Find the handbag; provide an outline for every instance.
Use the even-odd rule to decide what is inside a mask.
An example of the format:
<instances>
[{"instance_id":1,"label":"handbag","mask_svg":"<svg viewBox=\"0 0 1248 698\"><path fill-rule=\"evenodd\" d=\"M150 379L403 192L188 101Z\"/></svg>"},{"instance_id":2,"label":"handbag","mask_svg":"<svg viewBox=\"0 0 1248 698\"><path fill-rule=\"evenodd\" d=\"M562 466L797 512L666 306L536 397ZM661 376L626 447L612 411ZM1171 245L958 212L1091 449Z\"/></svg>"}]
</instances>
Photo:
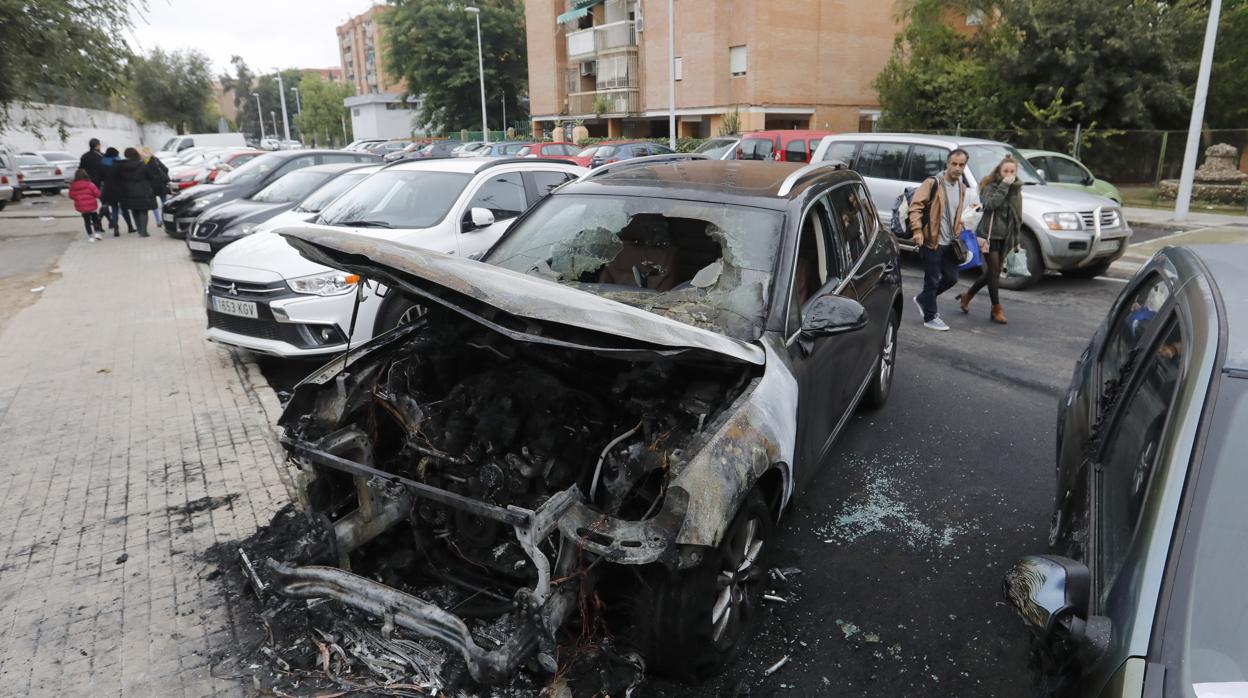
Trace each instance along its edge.
<instances>
[{"instance_id":1,"label":"handbag","mask_svg":"<svg viewBox=\"0 0 1248 698\"><path fill-rule=\"evenodd\" d=\"M1027 251L1020 247L1013 250L1008 253L1005 260L1006 276L1016 278L1025 278L1030 276Z\"/></svg>"},{"instance_id":2,"label":"handbag","mask_svg":"<svg viewBox=\"0 0 1248 698\"><path fill-rule=\"evenodd\" d=\"M975 232L965 227L959 235L959 240L962 244L970 253L970 258L959 265L960 270L965 270L980 267L983 263L982 255Z\"/></svg>"}]
</instances>

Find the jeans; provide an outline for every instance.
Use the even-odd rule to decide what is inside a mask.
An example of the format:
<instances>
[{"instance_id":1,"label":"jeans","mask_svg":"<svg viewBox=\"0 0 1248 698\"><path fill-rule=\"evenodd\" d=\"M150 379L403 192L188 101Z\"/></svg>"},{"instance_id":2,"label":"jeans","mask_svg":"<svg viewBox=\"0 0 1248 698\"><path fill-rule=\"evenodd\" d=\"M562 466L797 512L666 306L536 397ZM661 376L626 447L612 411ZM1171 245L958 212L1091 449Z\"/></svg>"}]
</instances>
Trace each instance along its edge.
<instances>
[{"instance_id":1,"label":"jeans","mask_svg":"<svg viewBox=\"0 0 1248 698\"><path fill-rule=\"evenodd\" d=\"M118 227L118 220L119 214L125 221L129 232L133 232L134 229L129 210L123 208L118 204L111 204L109 210L110 228L116 230Z\"/></svg>"},{"instance_id":2,"label":"jeans","mask_svg":"<svg viewBox=\"0 0 1248 698\"><path fill-rule=\"evenodd\" d=\"M924 270L924 290L916 296L924 314L924 322L930 321L938 315L937 296L956 285L958 280L959 264L951 250L951 245L940 245L935 251L926 247L920 247L920 255Z\"/></svg>"},{"instance_id":3,"label":"jeans","mask_svg":"<svg viewBox=\"0 0 1248 698\"><path fill-rule=\"evenodd\" d=\"M154 210L154 219L157 226L163 225L162 212L162 208L166 199L166 194L162 193L157 193L158 204Z\"/></svg>"},{"instance_id":4,"label":"jeans","mask_svg":"<svg viewBox=\"0 0 1248 698\"><path fill-rule=\"evenodd\" d=\"M100 229L100 220L97 212L92 211L90 212L82 212L81 214L88 237Z\"/></svg>"}]
</instances>

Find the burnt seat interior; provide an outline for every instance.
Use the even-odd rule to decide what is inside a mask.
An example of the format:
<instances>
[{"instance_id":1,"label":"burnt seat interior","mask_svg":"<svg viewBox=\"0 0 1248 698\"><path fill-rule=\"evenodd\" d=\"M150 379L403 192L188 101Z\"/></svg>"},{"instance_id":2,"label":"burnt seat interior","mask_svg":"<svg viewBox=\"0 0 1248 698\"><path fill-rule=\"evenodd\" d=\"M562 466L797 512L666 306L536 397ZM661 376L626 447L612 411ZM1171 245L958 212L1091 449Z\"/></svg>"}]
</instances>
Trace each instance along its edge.
<instances>
[{"instance_id":1,"label":"burnt seat interior","mask_svg":"<svg viewBox=\"0 0 1248 698\"><path fill-rule=\"evenodd\" d=\"M617 235L623 246L614 258L602 267L593 281L603 284L665 292L688 283L699 270L722 257L721 245L707 234L708 221L687 218L669 217L658 214L635 214Z\"/></svg>"}]
</instances>

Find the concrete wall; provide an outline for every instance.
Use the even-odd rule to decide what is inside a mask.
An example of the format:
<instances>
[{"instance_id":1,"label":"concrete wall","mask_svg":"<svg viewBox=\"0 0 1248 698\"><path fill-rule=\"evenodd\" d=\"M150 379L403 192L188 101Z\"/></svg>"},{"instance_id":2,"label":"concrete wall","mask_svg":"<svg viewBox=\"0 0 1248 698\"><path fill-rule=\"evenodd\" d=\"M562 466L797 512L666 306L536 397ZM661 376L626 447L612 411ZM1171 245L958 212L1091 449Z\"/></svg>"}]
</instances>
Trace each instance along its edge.
<instances>
[{"instance_id":1,"label":"concrete wall","mask_svg":"<svg viewBox=\"0 0 1248 698\"><path fill-rule=\"evenodd\" d=\"M370 138L380 138L399 139L412 137L413 131L421 130L414 124L418 111L418 104L403 102L401 93L359 95L347 98L344 102L351 112L352 133L355 139Z\"/></svg>"},{"instance_id":2,"label":"concrete wall","mask_svg":"<svg viewBox=\"0 0 1248 698\"><path fill-rule=\"evenodd\" d=\"M155 150L168 138L176 135L176 130L162 123L141 125L129 117L111 112L56 105L35 104L28 107L10 105L10 128L0 132L0 141L16 151L29 150L65 150L72 153L86 152L89 138L99 138L105 148L111 146L123 151L125 147L146 146ZM58 128L58 122L64 121L67 137L62 141ZM25 128L20 125L28 121L33 124L34 128Z\"/></svg>"}]
</instances>

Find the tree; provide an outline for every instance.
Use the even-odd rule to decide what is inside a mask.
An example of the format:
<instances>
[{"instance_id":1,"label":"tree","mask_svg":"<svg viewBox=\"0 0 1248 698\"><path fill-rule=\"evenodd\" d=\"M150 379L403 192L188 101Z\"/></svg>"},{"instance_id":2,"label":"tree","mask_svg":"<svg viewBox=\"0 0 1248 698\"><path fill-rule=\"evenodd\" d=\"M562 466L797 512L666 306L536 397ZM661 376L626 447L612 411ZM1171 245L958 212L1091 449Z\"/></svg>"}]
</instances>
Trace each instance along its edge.
<instances>
[{"instance_id":1,"label":"tree","mask_svg":"<svg viewBox=\"0 0 1248 698\"><path fill-rule=\"evenodd\" d=\"M391 76L405 80L408 95L421 97L423 106L417 117L420 122L442 130L479 127L481 110L476 29L473 15L463 9L469 4L458 0L389 0L391 9L382 16L388 39L385 67ZM519 96L527 93L527 64L525 31L522 0L481 0L472 4L479 7L487 94L497 94L498 86L506 86L505 102L507 114L519 121L527 118ZM486 106L495 116L491 127L507 126L501 122L500 101L495 97Z\"/></svg>"},{"instance_id":2,"label":"tree","mask_svg":"<svg viewBox=\"0 0 1248 698\"><path fill-rule=\"evenodd\" d=\"M318 72L306 73L298 86L302 110L295 119L299 131L305 140L312 140L324 146L342 136L343 121L349 122L348 111L344 104L344 99L352 94L350 86L325 80Z\"/></svg>"},{"instance_id":3,"label":"tree","mask_svg":"<svg viewBox=\"0 0 1248 698\"><path fill-rule=\"evenodd\" d=\"M155 48L148 57L136 57L131 65L132 87L135 100L143 117L149 121L164 121L176 127L178 133L216 130L214 110L209 107L213 91L213 80L207 56L195 50L167 52Z\"/></svg>"},{"instance_id":4,"label":"tree","mask_svg":"<svg viewBox=\"0 0 1248 698\"><path fill-rule=\"evenodd\" d=\"M233 104L237 113L236 120L236 127L239 132L259 134L259 127L257 122L258 116L255 110L247 110L248 103L253 101L252 94L255 77L243 58L237 55L232 55L230 61L234 71L233 75L228 73L220 75L219 79L223 92L233 92Z\"/></svg>"},{"instance_id":5,"label":"tree","mask_svg":"<svg viewBox=\"0 0 1248 698\"><path fill-rule=\"evenodd\" d=\"M238 110L236 121L238 130L257 139L261 136L260 120L263 119L264 135L282 137L280 101L276 73L257 76L241 57L233 56L231 60L235 75L223 74L220 78L224 90L234 89L234 103ZM297 111L293 88L299 88L301 98L306 102L301 82L306 75L298 69L281 70L282 79L286 90L287 112L293 121ZM260 94L260 110L257 110L255 94ZM275 118L277 131L275 135Z\"/></svg>"},{"instance_id":6,"label":"tree","mask_svg":"<svg viewBox=\"0 0 1248 698\"><path fill-rule=\"evenodd\" d=\"M1248 122L1248 0L1232 0L1224 3L1218 29L1217 42L1211 74L1206 114L1206 121L1211 128L1243 128ZM1201 44L1195 42L1193 49L1198 52ZM1207 20L1207 15L1202 15L1202 22Z\"/></svg>"},{"instance_id":7,"label":"tree","mask_svg":"<svg viewBox=\"0 0 1248 698\"><path fill-rule=\"evenodd\" d=\"M9 126L9 105L39 101L46 85L72 92L99 93L106 97L123 72L123 67L130 52L124 38L131 22L129 14L130 0L0 0L0 129Z\"/></svg>"}]
</instances>

